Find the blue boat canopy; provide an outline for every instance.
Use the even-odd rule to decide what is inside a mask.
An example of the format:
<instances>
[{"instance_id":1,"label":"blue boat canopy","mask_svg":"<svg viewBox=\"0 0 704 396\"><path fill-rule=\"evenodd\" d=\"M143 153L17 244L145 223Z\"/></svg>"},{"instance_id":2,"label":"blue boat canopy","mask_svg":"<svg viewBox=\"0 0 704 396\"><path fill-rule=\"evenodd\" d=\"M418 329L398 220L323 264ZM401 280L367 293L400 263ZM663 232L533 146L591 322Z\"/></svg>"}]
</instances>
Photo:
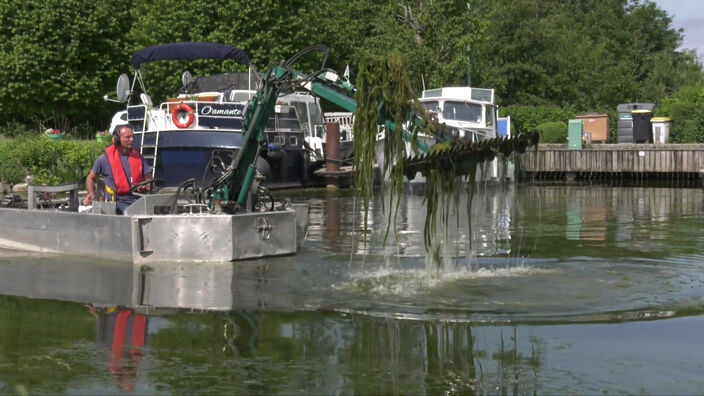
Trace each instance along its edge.
<instances>
[{"instance_id":1,"label":"blue boat canopy","mask_svg":"<svg viewBox=\"0 0 704 396\"><path fill-rule=\"evenodd\" d=\"M223 60L232 59L244 65L250 65L250 59L248 55L241 50L234 47L222 44L202 42L182 42L178 43L172 43L154 46L143 49L133 54L131 63L135 70L139 70L142 64L147 63L164 60L186 60L209 59L218 59Z\"/></svg>"}]
</instances>

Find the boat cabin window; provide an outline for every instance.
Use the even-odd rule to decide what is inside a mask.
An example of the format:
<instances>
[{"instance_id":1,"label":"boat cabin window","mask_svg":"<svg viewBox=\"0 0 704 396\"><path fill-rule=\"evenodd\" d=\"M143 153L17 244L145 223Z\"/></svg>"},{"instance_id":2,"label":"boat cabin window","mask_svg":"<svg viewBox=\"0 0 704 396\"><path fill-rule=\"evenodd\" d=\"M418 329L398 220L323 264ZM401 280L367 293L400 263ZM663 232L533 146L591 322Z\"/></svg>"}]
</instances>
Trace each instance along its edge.
<instances>
[{"instance_id":1,"label":"boat cabin window","mask_svg":"<svg viewBox=\"0 0 704 396\"><path fill-rule=\"evenodd\" d=\"M486 121L486 125L487 127L495 125L496 112L496 108L492 107L487 107Z\"/></svg>"},{"instance_id":2,"label":"boat cabin window","mask_svg":"<svg viewBox=\"0 0 704 396\"><path fill-rule=\"evenodd\" d=\"M157 169L158 179L163 180L164 186L175 187L180 186L183 181L190 178L196 178L199 182L203 181L208 185L217 176L216 168L221 170L230 165L237 154L238 149L213 149L209 147L165 147L159 149L156 167ZM204 169L205 164L210 164L212 160L217 167L208 167L208 169Z\"/></svg>"},{"instance_id":3,"label":"boat cabin window","mask_svg":"<svg viewBox=\"0 0 704 396\"><path fill-rule=\"evenodd\" d=\"M297 137L295 136L290 136L289 139L289 145L294 146L296 146L298 144Z\"/></svg>"},{"instance_id":4,"label":"boat cabin window","mask_svg":"<svg viewBox=\"0 0 704 396\"><path fill-rule=\"evenodd\" d=\"M445 101L442 111L443 118L447 120L454 120L478 123L482 122L482 106L477 104L462 102Z\"/></svg>"},{"instance_id":5,"label":"boat cabin window","mask_svg":"<svg viewBox=\"0 0 704 396\"><path fill-rule=\"evenodd\" d=\"M305 102L292 102L292 105L295 107L298 118L301 125L303 128L308 129L309 122L308 115ZM310 133L309 129L304 132Z\"/></svg>"},{"instance_id":6,"label":"boat cabin window","mask_svg":"<svg viewBox=\"0 0 704 396\"><path fill-rule=\"evenodd\" d=\"M314 103L308 103L308 107L311 119L315 124L324 124L323 114L320 110L320 107L317 101Z\"/></svg>"},{"instance_id":7,"label":"boat cabin window","mask_svg":"<svg viewBox=\"0 0 704 396\"><path fill-rule=\"evenodd\" d=\"M352 124L347 126L341 127L341 140L353 142L354 138L354 133Z\"/></svg>"},{"instance_id":8,"label":"boat cabin window","mask_svg":"<svg viewBox=\"0 0 704 396\"><path fill-rule=\"evenodd\" d=\"M281 145L285 145L285 137L280 135L276 135L278 136L274 136L274 143Z\"/></svg>"},{"instance_id":9,"label":"boat cabin window","mask_svg":"<svg viewBox=\"0 0 704 396\"><path fill-rule=\"evenodd\" d=\"M227 101L234 102L245 102L251 99L254 95L253 91L241 91L233 90L225 93L224 97Z\"/></svg>"},{"instance_id":10,"label":"boat cabin window","mask_svg":"<svg viewBox=\"0 0 704 396\"><path fill-rule=\"evenodd\" d=\"M438 111L440 106L438 101L430 101L428 102L421 102L425 110L430 112L431 111L436 112Z\"/></svg>"},{"instance_id":11,"label":"boat cabin window","mask_svg":"<svg viewBox=\"0 0 704 396\"><path fill-rule=\"evenodd\" d=\"M275 113L275 115L269 118L266 126L266 130L271 131L277 131L281 130L290 131L300 131L301 127L294 107L290 107L286 113Z\"/></svg>"}]
</instances>

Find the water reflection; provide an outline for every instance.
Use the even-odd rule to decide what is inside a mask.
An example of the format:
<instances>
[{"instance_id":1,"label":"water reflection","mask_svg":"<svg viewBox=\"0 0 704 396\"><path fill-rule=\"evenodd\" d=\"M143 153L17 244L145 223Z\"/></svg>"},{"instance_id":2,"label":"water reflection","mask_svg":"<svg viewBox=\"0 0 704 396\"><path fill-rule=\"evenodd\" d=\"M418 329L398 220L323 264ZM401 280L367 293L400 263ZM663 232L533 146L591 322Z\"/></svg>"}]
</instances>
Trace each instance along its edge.
<instances>
[{"instance_id":1,"label":"water reflection","mask_svg":"<svg viewBox=\"0 0 704 396\"><path fill-rule=\"evenodd\" d=\"M689 234L684 230L690 227L697 229L702 226L702 189L641 187L579 186L524 186L519 189L520 202L513 213L517 220L512 233L528 242L521 247L523 253L529 254L533 251L554 255L556 245L579 252L584 247L604 249L589 251L589 255L606 256L622 256L624 250L634 253L651 252L657 254L669 254L672 249L699 249L704 239L699 235ZM560 229L564 230L562 236L554 232Z\"/></svg>"},{"instance_id":2,"label":"water reflection","mask_svg":"<svg viewBox=\"0 0 704 396\"><path fill-rule=\"evenodd\" d=\"M305 290L306 284L294 266L285 264L291 258L282 258L274 270L270 269L272 264L264 260L238 263L161 263L141 266L116 262L96 263L86 259L70 257L34 255L14 260L13 264L0 266L0 294L104 305L136 307L149 313L178 308L193 310L227 311L232 309L281 310L289 311L303 308L305 295L295 296L301 291Z\"/></svg>"},{"instance_id":3,"label":"water reflection","mask_svg":"<svg viewBox=\"0 0 704 396\"><path fill-rule=\"evenodd\" d=\"M111 353L109 366L109 370L120 391L135 391L137 376L137 369L144 356L145 339L147 335L147 316L127 308L111 307L97 307L93 305L88 305L89 312L96 318L96 341L99 347L109 348Z\"/></svg>"},{"instance_id":4,"label":"water reflection","mask_svg":"<svg viewBox=\"0 0 704 396\"><path fill-rule=\"evenodd\" d=\"M274 393L308 392L330 394L348 393L379 394L498 393L526 394L535 392L546 351L538 339L518 336L519 328L473 328L468 323L434 322L427 323L358 315L298 315L270 312L266 313L226 312L189 314L181 312L148 316L123 307L95 309L95 352L52 347L38 339L29 338L43 347L34 353L49 353L76 366L89 364L101 370L90 374L92 381L102 383L103 392L171 392L175 390L197 389L201 392ZM77 372L46 373L49 362L36 361L31 365L46 372L40 382L23 372L4 371L0 378L10 383L41 383L54 390L57 381L67 381L67 385L76 392L86 393ZM84 333L88 327L81 313L73 313L66 318L73 322L72 328L62 328L55 342L81 344L81 337L68 339L67 333ZM4 356L14 355L14 348L3 345ZM31 314L33 306L25 303L23 316ZM0 356L0 365L9 363ZM7 302L9 297L1 297L0 301Z\"/></svg>"},{"instance_id":5,"label":"water reflection","mask_svg":"<svg viewBox=\"0 0 704 396\"><path fill-rule=\"evenodd\" d=\"M657 252L673 240L694 245L702 240L702 236L691 233L683 240L678 229L686 222L692 222L695 228L701 226L701 218L703 197L701 189L642 187L535 185L481 186L473 197L471 216L467 212L467 192L461 192L457 208L450 215L449 241L442 232L436 237L451 247L446 252L453 257L512 257L538 254L552 256L556 245L574 251L585 246L606 248L602 254L612 254L614 249ZM323 200L312 199L310 243L322 242L327 250L360 256L383 255L391 251L395 256L414 257L425 257L423 234L425 215L424 195L417 193L407 193L401 202L395 232L385 248L382 243L387 221L379 195L372 201L368 236L363 234L363 211L360 203L350 196L338 196Z\"/></svg>"},{"instance_id":6,"label":"water reflection","mask_svg":"<svg viewBox=\"0 0 704 396\"><path fill-rule=\"evenodd\" d=\"M594 393L599 389L627 393L642 391L683 393L701 388L701 375L695 368L704 362L691 347L700 336L703 322L688 320L655 326L648 332L634 325L566 326L476 326L466 322L420 321L352 314L324 314L312 312L175 311L147 315L125 307L94 307L94 318L87 308L73 303L57 303L13 297L0 297L0 382L6 392L25 388L31 393L167 393L194 392L203 393L438 394L522 394L579 392ZM37 317L53 325L50 333L25 325ZM680 343L694 353L682 355ZM22 333L22 343L9 335ZM643 371L655 373L651 376L638 375ZM670 367L659 375L661 367Z\"/></svg>"},{"instance_id":7,"label":"water reflection","mask_svg":"<svg viewBox=\"0 0 704 396\"><path fill-rule=\"evenodd\" d=\"M450 253L459 261L474 251L473 266L430 277L424 272L422 232L425 209L420 195L405 195L391 250L381 245L385 215L373 201L372 232L362 237L361 204L343 193L324 199L302 195L296 199L312 202L311 238L299 255L233 263L168 263L146 266L0 251L0 392L64 393L323 393L489 394L638 392L655 393L690 393L704 385L696 368L704 364L697 347L702 329L704 219L701 190L583 186L514 186L480 189L472 203L472 217L455 216L457 250ZM661 367L670 367L662 376L641 374L661 372Z\"/></svg>"},{"instance_id":8,"label":"water reflection","mask_svg":"<svg viewBox=\"0 0 704 396\"><path fill-rule=\"evenodd\" d=\"M86 354L84 350L53 351L74 364L89 364L103 370L90 374L97 378L109 378L115 391L134 392L191 388L196 381L203 391L284 392L307 389L323 393L382 393L493 392L495 388L521 393L532 392L541 357L532 340L520 342L511 328L500 329L498 339L495 332L475 329L467 322L415 321L358 314L330 314L322 316L298 304L295 296L300 290L287 288L260 265L244 266L230 263L193 265L169 264L148 267L52 258L26 256L17 266L3 267L0 288L0 319L3 357L24 353L21 347L8 344L8 335L17 333L27 318L43 317L46 301L64 301L63 305L52 303L50 309L62 318L58 335L78 342L93 326L96 351ZM285 382L265 383L254 379L247 366L256 361L276 362L266 367L259 367L256 373L288 377ZM44 333L30 333L28 342L45 345ZM25 383L34 381L21 372L14 372L13 382ZM168 371L174 364L181 367L178 373ZM223 378L224 366L233 373ZM86 315L95 320L92 327ZM189 368L183 368L182 362L189 362ZM253 382L239 381L240 376ZM89 390L78 386L78 392Z\"/></svg>"}]
</instances>

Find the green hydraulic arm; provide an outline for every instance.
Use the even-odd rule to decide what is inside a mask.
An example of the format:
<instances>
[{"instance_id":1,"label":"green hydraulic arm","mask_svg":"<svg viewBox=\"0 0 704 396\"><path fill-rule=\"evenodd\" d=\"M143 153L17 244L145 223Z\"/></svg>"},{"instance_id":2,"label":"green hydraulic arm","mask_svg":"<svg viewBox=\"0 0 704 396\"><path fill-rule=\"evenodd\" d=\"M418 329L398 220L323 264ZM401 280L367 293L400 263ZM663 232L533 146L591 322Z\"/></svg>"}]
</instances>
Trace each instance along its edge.
<instances>
[{"instance_id":1,"label":"green hydraulic arm","mask_svg":"<svg viewBox=\"0 0 704 396\"><path fill-rule=\"evenodd\" d=\"M263 81L263 85L258 91L246 109L243 124L244 135L241 148L232 164L224 174L214 181L210 205L214 206L214 202L226 201L231 202L236 202L237 206L241 211L245 207L249 192L256 173L256 163L262 149L266 144L264 129L270 116L274 113L274 109L279 92L281 88L280 83L284 77L284 70L277 67L269 72Z\"/></svg>"},{"instance_id":2,"label":"green hydraulic arm","mask_svg":"<svg viewBox=\"0 0 704 396\"><path fill-rule=\"evenodd\" d=\"M328 101L351 113L356 113L357 103L353 97L356 89L353 85L346 81L340 80L337 74L327 70L319 72L311 77L292 71L294 78L298 81L302 81L301 87L307 90L312 94L320 98ZM383 125L388 133L394 133L398 130L393 120L379 120L379 125ZM418 142L419 151L427 153L431 150L422 142ZM404 139L410 142L412 138L410 133L402 129ZM413 121L417 123L421 121L418 117L412 115Z\"/></svg>"},{"instance_id":3,"label":"green hydraulic arm","mask_svg":"<svg viewBox=\"0 0 704 396\"><path fill-rule=\"evenodd\" d=\"M310 76L298 72L289 67L291 61L277 65L272 68L263 79L263 84L246 110L243 125L244 132L242 146L228 171L215 181L211 199L211 206L213 201L236 201L239 208L244 208L256 171L256 163L261 151L267 145L264 130L268 120L273 113L278 96L283 91L290 91L301 88L320 98L328 101L350 112L355 112L357 104L353 97L356 88L347 82L339 79L335 73L328 70L323 70ZM395 133L397 129L393 121L385 120L380 120L380 124L384 125L389 133ZM420 151L428 152L429 148L423 144L419 144ZM403 131L405 137L410 141L410 134Z\"/></svg>"},{"instance_id":4,"label":"green hydraulic arm","mask_svg":"<svg viewBox=\"0 0 704 396\"><path fill-rule=\"evenodd\" d=\"M471 171L481 162L493 160L497 154L508 156L514 152L523 153L527 147L537 145L539 136L537 133L520 133L512 138L496 138L478 142L453 142L440 150L434 151L428 146L422 142L418 142L419 154L404 158L404 174L411 180L418 171L425 176L430 169L454 167L458 174L465 174ZM310 77L291 71L295 79L300 82L300 86L304 88L316 96L327 100L350 112L356 112L357 103L352 97L357 89L351 84L338 78L334 72L322 71ZM397 133L397 127L392 120L379 120L379 125L384 125L388 133ZM407 117L416 126L422 119L417 115L411 114ZM412 136L407 130L400 128L405 140L411 142ZM437 137L438 142L442 141Z\"/></svg>"},{"instance_id":5,"label":"green hydraulic arm","mask_svg":"<svg viewBox=\"0 0 704 396\"><path fill-rule=\"evenodd\" d=\"M256 171L256 162L261 152L266 146L265 127L274 110L277 99L282 92L292 92L299 89L305 89L315 96L328 101L350 112L356 112L357 103L353 97L356 89L352 84L338 78L337 74L324 68L310 75L300 73L292 69L291 65L302 55L316 50L324 51L327 59L327 48L320 46L314 46L300 52L289 60L281 63L272 68L263 79L262 85L245 112L242 147L232 164L224 174L214 181L210 201L211 208L218 201L236 202L236 211L244 210ZM471 171L478 163L493 159L496 154L508 155L514 152L522 152L529 146L537 144L537 134L522 133L511 139L500 138L487 140L477 143L453 143L440 150L432 150L426 145L419 142L418 147L421 153L404 160L404 173L411 178L417 171L426 174L430 168L453 166L462 174ZM395 133L400 129L407 141L411 141L411 134L402 127L398 127L392 120L379 120L379 124L385 126L387 133ZM420 116L410 114L408 119L415 123L421 122Z\"/></svg>"}]
</instances>

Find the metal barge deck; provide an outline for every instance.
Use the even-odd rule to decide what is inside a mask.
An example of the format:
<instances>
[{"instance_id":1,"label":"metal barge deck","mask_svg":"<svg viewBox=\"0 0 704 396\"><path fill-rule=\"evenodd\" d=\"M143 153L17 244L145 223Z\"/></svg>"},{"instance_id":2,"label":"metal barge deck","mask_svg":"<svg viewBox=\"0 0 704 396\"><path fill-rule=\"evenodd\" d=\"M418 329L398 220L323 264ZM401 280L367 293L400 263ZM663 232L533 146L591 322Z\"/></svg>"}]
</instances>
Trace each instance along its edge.
<instances>
[{"instance_id":1,"label":"metal barge deck","mask_svg":"<svg viewBox=\"0 0 704 396\"><path fill-rule=\"evenodd\" d=\"M293 254L302 246L307 232L308 206L304 204L294 204L289 207L272 211L235 214L191 213L157 214L170 205L174 194L155 194L143 197L128 208L125 215L106 214L100 208L100 203L94 203L94 213L79 213L72 207L67 210L55 210L0 208L0 247L24 250L55 253L130 262L137 264L160 262L180 262L184 261L217 262ZM114 213L114 203L103 203L107 206L112 205L112 211L108 209L107 213Z\"/></svg>"}]
</instances>

